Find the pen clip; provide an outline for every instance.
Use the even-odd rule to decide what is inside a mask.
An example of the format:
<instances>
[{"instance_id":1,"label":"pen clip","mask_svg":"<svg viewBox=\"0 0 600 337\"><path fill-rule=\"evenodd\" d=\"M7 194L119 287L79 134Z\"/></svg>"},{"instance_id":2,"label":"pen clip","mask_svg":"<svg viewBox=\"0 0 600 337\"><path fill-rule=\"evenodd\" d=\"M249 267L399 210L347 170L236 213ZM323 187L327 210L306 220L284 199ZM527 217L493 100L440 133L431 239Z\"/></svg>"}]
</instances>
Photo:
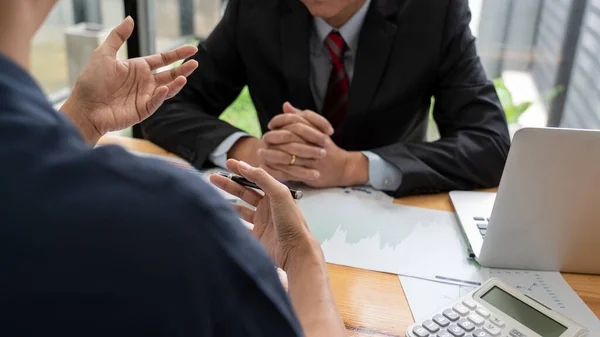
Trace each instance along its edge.
<instances>
[{"instance_id":1,"label":"pen clip","mask_svg":"<svg viewBox=\"0 0 600 337\"><path fill-rule=\"evenodd\" d=\"M216 174L226 178L229 179L231 179L233 176L233 174L229 173L221 172L217 172Z\"/></svg>"}]
</instances>

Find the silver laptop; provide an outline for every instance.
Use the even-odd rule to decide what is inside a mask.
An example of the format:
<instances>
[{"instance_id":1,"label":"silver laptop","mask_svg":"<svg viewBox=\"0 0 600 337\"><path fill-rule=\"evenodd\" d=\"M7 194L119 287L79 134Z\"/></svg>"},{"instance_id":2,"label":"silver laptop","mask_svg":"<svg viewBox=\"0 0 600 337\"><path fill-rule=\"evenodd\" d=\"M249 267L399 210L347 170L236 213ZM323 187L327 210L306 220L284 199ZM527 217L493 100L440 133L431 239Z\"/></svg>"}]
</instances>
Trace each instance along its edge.
<instances>
[{"instance_id":1,"label":"silver laptop","mask_svg":"<svg viewBox=\"0 0 600 337\"><path fill-rule=\"evenodd\" d=\"M471 256L484 267L558 271L579 273L600 274L600 131L556 129L539 129L531 128L521 130L515 135L497 194L493 193L453 191L450 196L470 247Z\"/></svg>"}]
</instances>

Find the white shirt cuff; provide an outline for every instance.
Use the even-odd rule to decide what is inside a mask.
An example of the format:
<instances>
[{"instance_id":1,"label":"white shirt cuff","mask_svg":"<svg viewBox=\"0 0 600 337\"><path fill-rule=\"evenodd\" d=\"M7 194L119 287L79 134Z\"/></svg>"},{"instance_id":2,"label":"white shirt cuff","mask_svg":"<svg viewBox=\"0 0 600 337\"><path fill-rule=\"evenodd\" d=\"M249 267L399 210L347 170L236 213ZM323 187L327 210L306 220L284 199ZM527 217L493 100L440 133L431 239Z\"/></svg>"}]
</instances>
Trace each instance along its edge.
<instances>
[{"instance_id":1,"label":"white shirt cuff","mask_svg":"<svg viewBox=\"0 0 600 337\"><path fill-rule=\"evenodd\" d=\"M215 165L222 168L226 168L227 154L236 142L241 138L251 136L244 132L237 132L230 135L215 148L209 156L209 160Z\"/></svg>"},{"instance_id":2,"label":"white shirt cuff","mask_svg":"<svg viewBox=\"0 0 600 337\"><path fill-rule=\"evenodd\" d=\"M400 187L402 180L402 173L394 166L380 157L379 155L369 151L363 151L362 153L369 159L369 185L378 190L391 192L396 190Z\"/></svg>"}]
</instances>

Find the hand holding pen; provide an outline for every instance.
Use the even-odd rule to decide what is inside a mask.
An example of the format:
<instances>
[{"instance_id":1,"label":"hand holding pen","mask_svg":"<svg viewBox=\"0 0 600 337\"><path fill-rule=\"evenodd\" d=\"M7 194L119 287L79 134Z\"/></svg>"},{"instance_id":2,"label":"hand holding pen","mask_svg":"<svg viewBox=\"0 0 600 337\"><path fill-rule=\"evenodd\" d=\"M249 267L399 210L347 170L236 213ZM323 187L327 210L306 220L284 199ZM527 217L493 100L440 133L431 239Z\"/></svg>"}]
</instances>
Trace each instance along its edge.
<instances>
[{"instance_id":1,"label":"hand holding pen","mask_svg":"<svg viewBox=\"0 0 600 337\"><path fill-rule=\"evenodd\" d=\"M262 190L259 186L243 177L235 174L231 173L218 172L217 175L224 177L233 181L243 186L251 188L258 190ZM301 191L293 189L290 188L289 190L292 196L295 200L299 200L303 197L303 193Z\"/></svg>"},{"instance_id":2,"label":"hand holding pen","mask_svg":"<svg viewBox=\"0 0 600 337\"><path fill-rule=\"evenodd\" d=\"M310 256L322 257L319 244L310 232L300 209L291 196L299 197L298 191L292 191L287 187L261 169L252 167L245 163L229 159L226 167L236 175L244 176L248 181L252 181L264 191L264 195L253 188L249 188L238 183L228 177L217 174L211 175L210 180L214 185L226 192L241 199L255 209L239 204L232 204L243 220L254 224L253 234L264 244L274 260L282 269L286 270L290 261L289 257L313 251Z\"/></svg>"}]
</instances>

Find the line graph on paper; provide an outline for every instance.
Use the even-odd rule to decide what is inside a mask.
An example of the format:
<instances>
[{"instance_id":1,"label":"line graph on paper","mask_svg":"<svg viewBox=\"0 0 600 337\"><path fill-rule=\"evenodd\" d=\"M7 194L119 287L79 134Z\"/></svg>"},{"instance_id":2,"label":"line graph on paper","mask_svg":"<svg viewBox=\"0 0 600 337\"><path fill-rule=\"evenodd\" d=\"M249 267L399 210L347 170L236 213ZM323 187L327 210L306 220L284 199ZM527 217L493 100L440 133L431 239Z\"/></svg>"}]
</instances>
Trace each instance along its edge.
<instances>
[{"instance_id":1,"label":"line graph on paper","mask_svg":"<svg viewBox=\"0 0 600 337\"><path fill-rule=\"evenodd\" d=\"M498 278L508 283L524 293L555 309L565 309L566 305L560 297L558 293L553 289L551 284L544 278L544 273L532 271L506 270L496 269L491 269L489 272L489 276Z\"/></svg>"}]
</instances>

